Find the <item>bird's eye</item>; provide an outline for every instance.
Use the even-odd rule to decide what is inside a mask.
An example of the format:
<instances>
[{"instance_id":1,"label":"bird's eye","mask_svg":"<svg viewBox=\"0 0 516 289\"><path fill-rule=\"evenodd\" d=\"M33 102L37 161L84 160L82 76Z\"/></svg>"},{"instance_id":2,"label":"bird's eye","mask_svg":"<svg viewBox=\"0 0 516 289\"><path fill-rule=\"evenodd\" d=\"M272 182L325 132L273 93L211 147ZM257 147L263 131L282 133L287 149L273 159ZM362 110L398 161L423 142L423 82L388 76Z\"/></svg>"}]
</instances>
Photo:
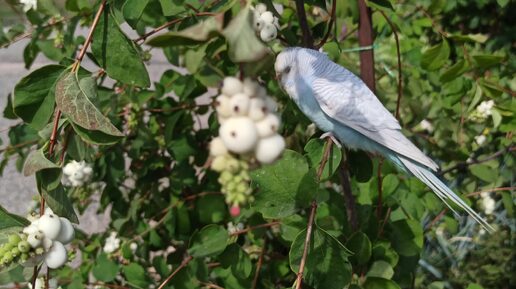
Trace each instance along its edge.
<instances>
[{"instance_id":1,"label":"bird's eye","mask_svg":"<svg viewBox=\"0 0 516 289\"><path fill-rule=\"evenodd\" d=\"M284 69L284 73L288 74L290 72L291 68L292 67L288 66Z\"/></svg>"}]
</instances>

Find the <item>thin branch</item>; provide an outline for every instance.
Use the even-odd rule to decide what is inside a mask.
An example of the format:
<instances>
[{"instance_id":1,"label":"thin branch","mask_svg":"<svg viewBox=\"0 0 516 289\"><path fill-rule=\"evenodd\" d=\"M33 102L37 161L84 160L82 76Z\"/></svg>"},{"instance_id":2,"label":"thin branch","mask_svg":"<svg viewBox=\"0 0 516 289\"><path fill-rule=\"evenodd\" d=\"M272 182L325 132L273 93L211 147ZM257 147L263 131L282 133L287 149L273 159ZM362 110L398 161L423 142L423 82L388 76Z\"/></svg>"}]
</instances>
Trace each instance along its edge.
<instances>
[{"instance_id":1,"label":"thin branch","mask_svg":"<svg viewBox=\"0 0 516 289\"><path fill-rule=\"evenodd\" d=\"M31 140L33 141L28 141L14 145L10 145L0 149L0 153L4 152L5 150L6 152L8 151L19 148L29 145L32 145L37 143L39 141L35 140Z\"/></svg>"},{"instance_id":2,"label":"thin branch","mask_svg":"<svg viewBox=\"0 0 516 289\"><path fill-rule=\"evenodd\" d=\"M447 169L440 172L440 175L443 175L449 172L459 169L464 169L471 165L478 164L489 161L495 159L504 154L508 152L510 153L511 152L516 151L516 146L509 146L505 148L504 148L485 158L480 160L474 159L469 161L461 162L460 162L453 166Z\"/></svg>"},{"instance_id":3,"label":"thin branch","mask_svg":"<svg viewBox=\"0 0 516 289\"><path fill-rule=\"evenodd\" d=\"M61 116L61 112L60 110L56 108L56 111L54 117L53 126L49 141L49 148L48 152L49 156L52 156L55 146L57 140L57 136L59 125L59 121Z\"/></svg>"},{"instance_id":4,"label":"thin branch","mask_svg":"<svg viewBox=\"0 0 516 289\"><path fill-rule=\"evenodd\" d=\"M279 221L275 221L273 222L267 223L249 227L248 228L237 231L234 232L229 235L232 236L236 236L247 233L254 230L261 228L266 228L275 226L280 224L280 222Z\"/></svg>"},{"instance_id":5,"label":"thin branch","mask_svg":"<svg viewBox=\"0 0 516 289\"><path fill-rule=\"evenodd\" d=\"M397 100L396 113L395 115L399 122L399 114L400 104L402 97L403 90L402 71L401 57L399 39L397 31L394 25L391 20L387 16L384 11L380 10L379 10L390 26L395 38L396 44L397 53L398 69L398 96Z\"/></svg>"},{"instance_id":6,"label":"thin branch","mask_svg":"<svg viewBox=\"0 0 516 289\"><path fill-rule=\"evenodd\" d=\"M300 263L295 284L296 284L296 289L300 289L302 285L302 280L306 261L308 254L308 250L310 242L313 229L314 220L317 208L317 203L315 199L311 202L311 209L307 226L307 230L304 245L303 254ZM326 164L329 158L331 150L333 143L331 137L327 137L327 139L322 159L317 172L317 181L319 182L323 171Z\"/></svg>"},{"instance_id":7,"label":"thin branch","mask_svg":"<svg viewBox=\"0 0 516 289\"><path fill-rule=\"evenodd\" d=\"M209 16L213 16L217 15L217 13L207 12L199 12L193 15L175 19L168 22L152 30L137 38L133 40L136 44L137 43L141 41L144 41L149 37L162 30L173 25L181 22L187 19L192 17Z\"/></svg>"},{"instance_id":8,"label":"thin branch","mask_svg":"<svg viewBox=\"0 0 516 289\"><path fill-rule=\"evenodd\" d=\"M96 27L105 8L107 0L103 0L99 7L99 8L95 16L84 44L77 57L73 67L72 66L72 71L77 71L83 58L84 58L87 49L92 40L94 31Z\"/></svg>"},{"instance_id":9,"label":"thin branch","mask_svg":"<svg viewBox=\"0 0 516 289\"><path fill-rule=\"evenodd\" d=\"M360 47L372 47L374 40L372 25L371 9L366 4L365 0L358 0L359 16L359 36L358 38ZM360 54L360 75L365 84L370 88L373 93L375 92L375 81L374 58L374 53L372 49L368 49L366 50L361 50L359 56Z\"/></svg>"},{"instance_id":10,"label":"thin branch","mask_svg":"<svg viewBox=\"0 0 516 289\"><path fill-rule=\"evenodd\" d=\"M516 190L516 187L500 187L498 188L488 189L486 190L474 192L469 193L464 196L467 197L468 197L480 195L483 193L497 192L506 191L511 191Z\"/></svg>"},{"instance_id":11,"label":"thin branch","mask_svg":"<svg viewBox=\"0 0 516 289\"><path fill-rule=\"evenodd\" d=\"M38 27L37 25L33 25L30 30L16 36L11 40L8 42L1 45L0 44L0 49L3 48L7 47L23 39L31 37L33 33ZM64 17L62 19L56 20L54 19L50 21L45 25L41 26L41 30L67 21L71 19L70 18Z\"/></svg>"},{"instance_id":12,"label":"thin branch","mask_svg":"<svg viewBox=\"0 0 516 289\"><path fill-rule=\"evenodd\" d=\"M381 237L384 231L385 226L390 216L392 210L391 207L389 207L378 232L378 237Z\"/></svg>"},{"instance_id":13,"label":"thin branch","mask_svg":"<svg viewBox=\"0 0 516 289\"><path fill-rule=\"evenodd\" d=\"M203 282L199 282L199 283L207 288L218 289L224 289L224 288L217 285L213 283Z\"/></svg>"},{"instance_id":14,"label":"thin branch","mask_svg":"<svg viewBox=\"0 0 516 289\"><path fill-rule=\"evenodd\" d=\"M311 34L310 27L308 26L308 22L306 16L306 12L304 6L304 1L302 0L295 0L297 14L298 16L300 28L301 28L303 36L303 46L307 48L314 48L313 38Z\"/></svg>"},{"instance_id":15,"label":"thin branch","mask_svg":"<svg viewBox=\"0 0 516 289\"><path fill-rule=\"evenodd\" d=\"M180 266L175 269L160 285L157 289L163 289L172 278L182 269L188 265L188 264L193 258L192 256L188 256L181 262Z\"/></svg>"},{"instance_id":16,"label":"thin branch","mask_svg":"<svg viewBox=\"0 0 516 289\"><path fill-rule=\"evenodd\" d=\"M296 283L296 289L301 289L302 287L302 279L306 262L310 242L313 229L313 224L316 212L317 207L317 203L316 200L313 200L311 206L311 211L309 217L308 224L305 241L304 244L304 248L302 257L299 267L300 265L299 270L297 274Z\"/></svg>"},{"instance_id":17,"label":"thin branch","mask_svg":"<svg viewBox=\"0 0 516 289\"><path fill-rule=\"evenodd\" d=\"M431 228L441 219L442 219L448 210L449 209L445 208L435 217L425 229L425 231L429 230Z\"/></svg>"},{"instance_id":18,"label":"thin branch","mask_svg":"<svg viewBox=\"0 0 516 289\"><path fill-rule=\"evenodd\" d=\"M267 240L265 237L264 240L263 247L258 260L257 263L255 274L252 285L252 289L256 289L257 287L259 274L262 266L265 253L267 249Z\"/></svg>"},{"instance_id":19,"label":"thin branch","mask_svg":"<svg viewBox=\"0 0 516 289\"><path fill-rule=\"evenodd\" d=\"M343 196L345 200L346 211L349 223L350 223L352 231L354 232L358 230L358 218L356 209L356 201L354 196L352 192L350 178L348 168L347 160L342 162L339 170L343 191Z\"/></svg>"},{"instance_id":20,"label":"thin branch","mask_svg":"<svg viewBox=\"0 0 516 289\"><path fill-rule=\"evenodd\" d=\"M316 47L316 49L318 49L322 47L327 41L331 33L332 28L335 21L336 4L337 0L333 0L332 3L332 8L330 16L330 20L328 24L328 29L326 33L321 41Z\"/></svg>"},{"instance_id":21,"label":"thin branch","mask_svg":"<svg viewBox=\"0 0 516 289\"><path fill-rule=\"evenodd\" d=\"M378 157L379 161L378 165L377 174L378 182L377 180L378 186L377 185L378 194L378 202L376 210L377 219L380 220L381 214L382 216L383 196L382 183L383 179L381 171L382 169L383 162L383 158L382 157Z\"/></svg>"}]
</instances>

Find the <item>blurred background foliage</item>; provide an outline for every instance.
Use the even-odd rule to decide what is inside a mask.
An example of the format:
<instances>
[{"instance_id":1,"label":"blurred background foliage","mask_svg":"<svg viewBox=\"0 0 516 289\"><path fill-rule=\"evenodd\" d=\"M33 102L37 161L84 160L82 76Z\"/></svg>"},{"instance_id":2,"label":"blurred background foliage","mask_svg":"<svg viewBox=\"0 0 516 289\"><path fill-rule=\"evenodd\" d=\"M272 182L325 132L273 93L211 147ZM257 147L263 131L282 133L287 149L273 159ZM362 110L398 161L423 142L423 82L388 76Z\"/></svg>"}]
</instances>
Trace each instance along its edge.
<instances>
[{"instance_id":1,"label":"blurred background foliage","mask_svg":"<svg viewBox=\"0 0 516 289\"><path fill-rule=\"evenodd\" d=\"M335 23L330 38L321 48L334 61L359 74L359 50L374 49L377 95L391 112L395 112L398 97L398 58L392 23L399 36L403 85L399 119L407 135L442 167L442 177L498 230L490 235L463 214L454 216L430 190L413 178L406 177L376 157L360 152L334 150L320 186L304 178L318 168L324 145L319 132L309 128L310 123L281 90L274 77L273 54L285 46L300 46L301 32L293 0L262 1L280 17L280 37L267 47L245 45L256 37L243 29L226 36L206 22L216 16L200 14L206 12L223 15L223 28L243 10L242 1L220 0L195 1L185 0L113 0L106 11L124 28L110 33L133 30L140 36L134 43L142 62L161 52L172 66L146 88L147 71L114 70L123 63L105 64L98 56L104 53L122 53L116 47L100 46L94 36L92 51L86 55L98 67L80 72L82 78L93 77L97 98L91 100L126 136L121 139L79 127L69 120L63 121L55 159L62 154L67 160L83 160L94 165L96 185L65 190L79 213L87 207L93 195L100 191L102 210L111 207L111 229L122 241L121 249L108 254L101 250L110 232L80 237L73 245L81 259L78 271L68 267L51 273L64 288L85 288L86 284L103 287L146 288L163 280L189 255L196 257L170 281L168 288L282 288L292 286L302 250L311 196L318 200L313 250L306 269L305 288L505 288L515 288L515 228L514 151L516 71L516 21L512 14L516 9L516 2L508 0L370 1L375 39L372 47L359 47L357 32L359 14L357 1L336 1ZM220 127L210 105L223 77L240 74L258 79L279 103L283 122L282 132L290 149L278 163L257 169L253 174L256 202L243 209L240 216L232 219L220 191L217 174L204 168L208 158L207 145ZM79 27L89 27L101 1L85 0L39 0L37 8L25 13L17 0L0 1L1 24L0 45L6 47L21 38L31 38L23 53L25 64L37 81L42 77L32 65L38 54L67 67L86 38L76 33ZM11 95L3 117L25 121L9 129L9 143L4 145L0 170L12 159L20 170L29 152L48 143L54 106L40 99L21 104ZM317 44L324 36L331 16L331 1L305 0L308 22ZM349 224L337 164L343 160L349 168L359 225L356 231ZM25 282L22 268L0 274L0 283ZM144 33L173 20L167 35L146 37ZM202 40L186 30L195 24L206 33ZM237 50L248 58L238 64L230 49ZM253 61L262 51L270 51L265 57ZM255 286L252 281L258 269L260 275ZM135 61L131 55L121 55L128 62ZM253 228L242 234L236 228ZM40 173L40 183L50 181ZM287 180L295 180L299 186L295 188ZM299 164L300 170L293 170L293 164ZM52 82L43 89L51 90ZM379 191L383 200L379 207Z\"/></svg>"}]
</instances>

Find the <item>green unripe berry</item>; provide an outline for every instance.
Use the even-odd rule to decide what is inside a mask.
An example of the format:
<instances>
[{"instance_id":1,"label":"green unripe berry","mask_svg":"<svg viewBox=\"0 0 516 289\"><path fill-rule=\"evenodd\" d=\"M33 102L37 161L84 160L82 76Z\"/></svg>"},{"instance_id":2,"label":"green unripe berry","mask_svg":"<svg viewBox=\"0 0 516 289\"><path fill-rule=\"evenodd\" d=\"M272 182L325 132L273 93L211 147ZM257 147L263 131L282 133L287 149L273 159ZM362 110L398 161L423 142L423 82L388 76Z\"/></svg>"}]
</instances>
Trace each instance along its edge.
<instances>
[{"instance_id":1,"label":"green unripe berry","mask_svg":"<svg viewBox=\"0 0 516 289\"><path fill-rule=\"evenodd\" d=\"M227 183L229 181L233 178L233 176L229 171L225 171L223 172L222 172L219 179L220 179L220 183L223 184Z\"/></svg>"},{"instance_id":2,"label":"green unripe berry","mask_svg":"<svg viewBox=\"0 0 516 289\"><path fill-rule=\"evenodd\" d=\"M44 254L45 252L45 250L43 248L39 247L35 249L35 253L38 255Z\"/></svg>"},{"instance_id":3,"label":"green unripe berry","mask_svg":"<svg viewBox=\"0 0 516 289\"><path fill-rule=\"evenodd\" d=\"M1 264L4 265L5 265L11 262L11 260L5 257L4 256L1 260Z\"/></svg>"},{"instance_id":4,"label":"green unripe berry","mask_svg":"<svg viewBox=\"0 0 516 289\"><path fill-rule=\"evenodd\" d=\"M20 258L22 262L26 262L29 258L29 254L27 253L22 253L20 257Z\"/></svg>"},{"instance_id":5,"label":"green unripe berry","mask_svg":"<svg viewBox=\"0 0 516 289\"><path fill-rule=\"evenodd\" d=\"M236 189L239 194L245 194L248 188L247 184L245 183L239 183Z\"/></svg>"},{"instance_id":6,"label":"green unripe berry","mask_svg":"<svg viewBox=\"0 0 516 289\"><path fill-rule=\"evenodd\" d=\"M22 233L18 236L20 236L21 240L27 240L28 235L24 233Z\"/></svg>"},{"instance_id":7,"label":"green unripe berry","mask_svg":"<svg viewBox=\"0 0 516 289\"><path fill-rule=\"evenodd\" d=\"M243 181L243 179L240 175L236 175L235 177L234 175L233 181L237 183L239 183Z\"/></svg>"},{"instance_id":8,"label":"green unripe berry","mask_svg":"<svg viewBox=\"0 0 516 289\"><path fill-rule=\"evenodd\" d=\"M25 253L29 252L30 248L31 248L30 244L26 241L25 240L20 242L19 241L18 247L19 251L23 253Z\"/></svg>"},{"instance_id":9,"label":"green unripe berry","mask_svg":"<svg viewBox=\"0 0 516 289\"><path fill-rule=\"evenodd\" d=\"M11 250L14 246L14 245L10 243L7 243L3 246L5 247L3 247L6 252Z\"/></svg>"},{"instance_id":10,"label":"green unripe berry","mask_svg":"<svg viewBox=\"0 0 516 289\"><path fill-rule=\"evenodd\" d=\"M13 234L9 236L9 243L15 245L16 245L21 241L21 237L17 234Z\"/></svg>"},{"instance_id":11,"label":"green unripe berry","mask_svg":"<svg viewBox=\"0 0 516 289\"><path fill-rule=\"evenodd\" d=\"M234 182L232 181L226 184L228 185L226 186L228 190L228 191L232 191L236 188L237 184Z\"/></svg>"},{"instance_id":12,"label":"green unripe berry","mask_svg":"<svg viewBox=\"0 0 516 289\"><path fill-rule=\"evenodd\" d=\"M12 251L10 251L13 257L13 258L19 256L20 254L20 250L16 247L12 249L10 250Z\"/></svg>"},{"instance_id":13,"label":"green unripe berry","mask_svg":"<svg viewBox=\"0 0 516 289\"><path fill-rule=\"evenodd\" d=\"M11 252L9 251L10 252L5 252L3 258L4 259L8 260L7 263L11 262L11 261L13 257Z\"/></svg>"}]
</instances>

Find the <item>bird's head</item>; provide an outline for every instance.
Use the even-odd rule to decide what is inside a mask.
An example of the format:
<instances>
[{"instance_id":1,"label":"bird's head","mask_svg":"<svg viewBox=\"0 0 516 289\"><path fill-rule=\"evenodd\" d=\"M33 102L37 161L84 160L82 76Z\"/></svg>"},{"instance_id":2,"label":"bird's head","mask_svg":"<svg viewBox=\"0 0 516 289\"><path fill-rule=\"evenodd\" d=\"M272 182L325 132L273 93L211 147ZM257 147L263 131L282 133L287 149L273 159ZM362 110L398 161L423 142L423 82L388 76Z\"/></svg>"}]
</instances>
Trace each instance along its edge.
<instances>
[{"instance_id":1,"label":"bird's head","mask_svg":"<svg viewBox=\"0 0 516 289\"><path fill-rule=\"evenodd\" d=\"M275 65L275 69L276 77L281 86L285 89L290 86L294 84L295 79L299 73L298 56L300 48L285 48L276 58Z\"/></svg>"},{"instance_id":2,"label":"bird's head","mask_svg":"<svg viewBox=\"0 0 516 289\"><path fill-rule=\"evenodd\" d=\"M285 48L276 58L275 69L276 77L282 88L284 89L292 96L289 90L298 85L300 81L309 79L315 72L319 70L323 63L328 63L326 55L315 50L297 47Z\"/></svg>"}]
</instances>

